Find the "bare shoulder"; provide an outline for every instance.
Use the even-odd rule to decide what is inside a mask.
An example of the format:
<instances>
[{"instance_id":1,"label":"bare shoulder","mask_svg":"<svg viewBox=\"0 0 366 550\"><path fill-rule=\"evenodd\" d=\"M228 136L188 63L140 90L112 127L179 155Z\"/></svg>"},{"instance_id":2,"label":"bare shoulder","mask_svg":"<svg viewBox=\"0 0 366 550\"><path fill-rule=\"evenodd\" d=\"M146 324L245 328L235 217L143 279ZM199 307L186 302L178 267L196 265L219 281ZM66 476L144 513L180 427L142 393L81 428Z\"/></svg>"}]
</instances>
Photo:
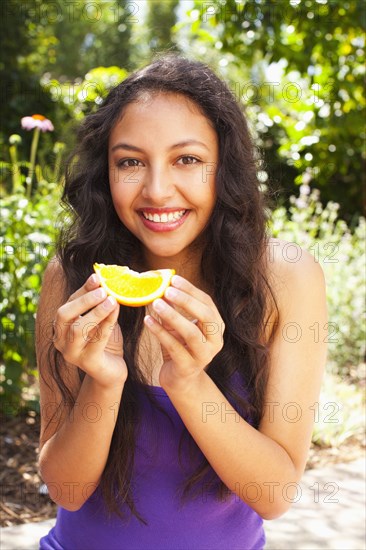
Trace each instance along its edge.
<instances>
[{"instance_id":1,"label":"bare shoulder","mask_svg":"<svg viewBox=\"0 0 366 550\"><path fill-rule=\"evenodd\" d=\"M310 252L293 242L273 238L268 240L266 258L266 276L270 291L268 326L265 337L267 341L270 336L270 330L272 326L282 327L288 322L292 322L296 317L299 311L313 310L321 308L325 313L326 309L326 289L324 273L320 265ZM318 313L321 317L325 315ZM274 307L273 300L276 302Z\"/></svg>"},{"instance_id":2,"label":"bare shoulder","mask_svg":"<svg viewBox=\"0 0 366 550\"><path fill-rule=\"evenodd\" d=\"M297 243L275 238L268 239L266 260L267 262L267 275L272 288L275 293L280 295L291 287L297 287L306 291L311 287L313 289L316 287L321 288L325 288L325 280L323 271L319 263L309 251L304 248L300 247Z\"/></svg>"},{"instance_id":3,"label":"bare shoulder","mask_svg":"<svg viewBox=\"0 0 366 550\"><path fill-rule=\"evenodd\" d=\"M55 296L60 296L60 290L65 291L66 284L65 275L60 261L57 257L53 257L50 261L47 266L44 273L42 285L42 294L49 293Z\"/></svg>"}]
</instances>

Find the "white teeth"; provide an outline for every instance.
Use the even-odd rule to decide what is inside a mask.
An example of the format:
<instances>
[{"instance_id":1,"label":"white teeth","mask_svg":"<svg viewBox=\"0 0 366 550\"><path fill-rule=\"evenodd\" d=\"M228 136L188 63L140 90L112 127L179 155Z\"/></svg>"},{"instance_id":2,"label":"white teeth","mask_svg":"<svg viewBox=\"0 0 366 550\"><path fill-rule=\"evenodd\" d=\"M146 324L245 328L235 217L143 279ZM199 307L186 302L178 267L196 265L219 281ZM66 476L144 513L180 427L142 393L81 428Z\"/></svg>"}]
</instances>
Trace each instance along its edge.
<instances>
[{"instance_id":1,"label":"white teeth","mask_svg":"<svg viewBox=\"0 0 366 550\"><path fill-rule=\"evenodd\" d=\"M174 212L164 213L161 215L142 212L144 217L149 220L158 223L165 223L178 220L185 214L186 210L181 210Z\"/></svg>"}]
</instances>

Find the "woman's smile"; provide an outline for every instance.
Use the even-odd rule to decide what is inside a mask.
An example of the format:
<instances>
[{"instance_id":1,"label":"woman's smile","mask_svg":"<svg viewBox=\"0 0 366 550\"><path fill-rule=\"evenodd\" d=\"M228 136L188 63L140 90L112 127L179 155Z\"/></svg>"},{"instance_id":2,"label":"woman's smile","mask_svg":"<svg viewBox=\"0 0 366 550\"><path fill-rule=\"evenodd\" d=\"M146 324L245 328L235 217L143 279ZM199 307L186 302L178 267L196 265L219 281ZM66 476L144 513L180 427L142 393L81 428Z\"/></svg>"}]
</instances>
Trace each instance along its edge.
<instances>
[{"instance_id":1,"label":"woman's smile","mask_svg":"<svg viewBox=\"0 0 366 550\"><path fill-rule=\"evenodd\" d=\"M172 231L182 226L190 213L190 209L174 208L159 209L147 208L143 208L140 212L144 225L152 231L161 232Z\"/></svg>"}]
</instances>

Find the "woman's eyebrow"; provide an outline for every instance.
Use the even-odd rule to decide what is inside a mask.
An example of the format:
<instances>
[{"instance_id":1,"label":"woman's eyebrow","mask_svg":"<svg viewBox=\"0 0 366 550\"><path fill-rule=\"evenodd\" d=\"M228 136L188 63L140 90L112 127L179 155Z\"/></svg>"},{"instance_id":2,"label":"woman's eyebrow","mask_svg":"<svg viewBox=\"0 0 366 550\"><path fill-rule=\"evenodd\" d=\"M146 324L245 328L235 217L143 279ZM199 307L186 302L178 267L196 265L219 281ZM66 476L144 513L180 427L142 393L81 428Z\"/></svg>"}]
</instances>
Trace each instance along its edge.
<instances>
[{"instance_id":1,"label":"woman's eyebrow","mask_svg":"<svg viewBox=\"0 0 366 550\"><path fill-rule=\"evenodd\" d=\"M111 150L113 152L118 149L125 149L131 151L135 151L143 153L144 152L143 149L140 148L136 146L125 143L118 143L112 147Z\"/></svg>"},{"instance_id":2,"label":"woman's eyebrow","mask_svg":"<svg viewBox=\"0 0 366 550\"><path fill-rule=\"evenodd\" d=\"M180 147L184 147L192 145L198 145L203 147L209 150L205 143L202 142L194 139L189 139L178 143L170 147L170 149L172 149Z\"/></svg>"},{"instance_id":3,"label":"woman's eyebrow","mask_svg":"<svg viewBox=\"0 0 366 550\"><path fill-rule=\"evenodd\" d=\"M197 140L192 139L188 139L180 142L173 145L168 149L172 150L181 147L185 147L193 145L198 145L205 148L205 149L209 150L207 146L204 143ZM137 152L144 153L144 150L136 146L126 143L120 142L122 143L118 143L111 148L112 153L113 152L118 149L124 149L130 151L135 151Z\"/></svg>"}]
</instances>

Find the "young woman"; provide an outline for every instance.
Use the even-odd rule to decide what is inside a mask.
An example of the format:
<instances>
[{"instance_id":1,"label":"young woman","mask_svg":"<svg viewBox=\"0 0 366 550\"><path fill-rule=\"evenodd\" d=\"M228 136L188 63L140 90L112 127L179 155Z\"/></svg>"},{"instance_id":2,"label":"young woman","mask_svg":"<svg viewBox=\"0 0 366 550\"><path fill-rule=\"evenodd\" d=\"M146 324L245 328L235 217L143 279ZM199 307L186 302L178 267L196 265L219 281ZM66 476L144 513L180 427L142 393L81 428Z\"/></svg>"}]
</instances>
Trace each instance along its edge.
<instances>
[{"instance_id":1,"label":"young woman","mask_svg":"<svg viewBox=\"0 0 366 550\"><path fill-rule=\"evenodd\" d=\"M312 407L318 398L325 359L326 300L323 273L311 254L290 243L269 238L266 209L256 176L256 162L245 118L227 86L205 65L176 56L165 56L127 78L111 92L99 110L86 118L79 133L79 145L67 168L64 202L70 207L73 223L61 239L57 255L46 270L37 318L37 349L40 372L42 426L40 441L40 471L52 498L59 506L56 526L41 541L41 549L175 550L262 549L265 543L263 520L281 516L298 496L298 484L305 466L313 425ZM94 262L125 265L138 271L173 267L177 273L163 298L144 308L125 308L104 293L92 268ZM320 327L320 339L314 341L313 323ZM52 340L47 328L54 327Z\"/></svg>"}]
</instances>

